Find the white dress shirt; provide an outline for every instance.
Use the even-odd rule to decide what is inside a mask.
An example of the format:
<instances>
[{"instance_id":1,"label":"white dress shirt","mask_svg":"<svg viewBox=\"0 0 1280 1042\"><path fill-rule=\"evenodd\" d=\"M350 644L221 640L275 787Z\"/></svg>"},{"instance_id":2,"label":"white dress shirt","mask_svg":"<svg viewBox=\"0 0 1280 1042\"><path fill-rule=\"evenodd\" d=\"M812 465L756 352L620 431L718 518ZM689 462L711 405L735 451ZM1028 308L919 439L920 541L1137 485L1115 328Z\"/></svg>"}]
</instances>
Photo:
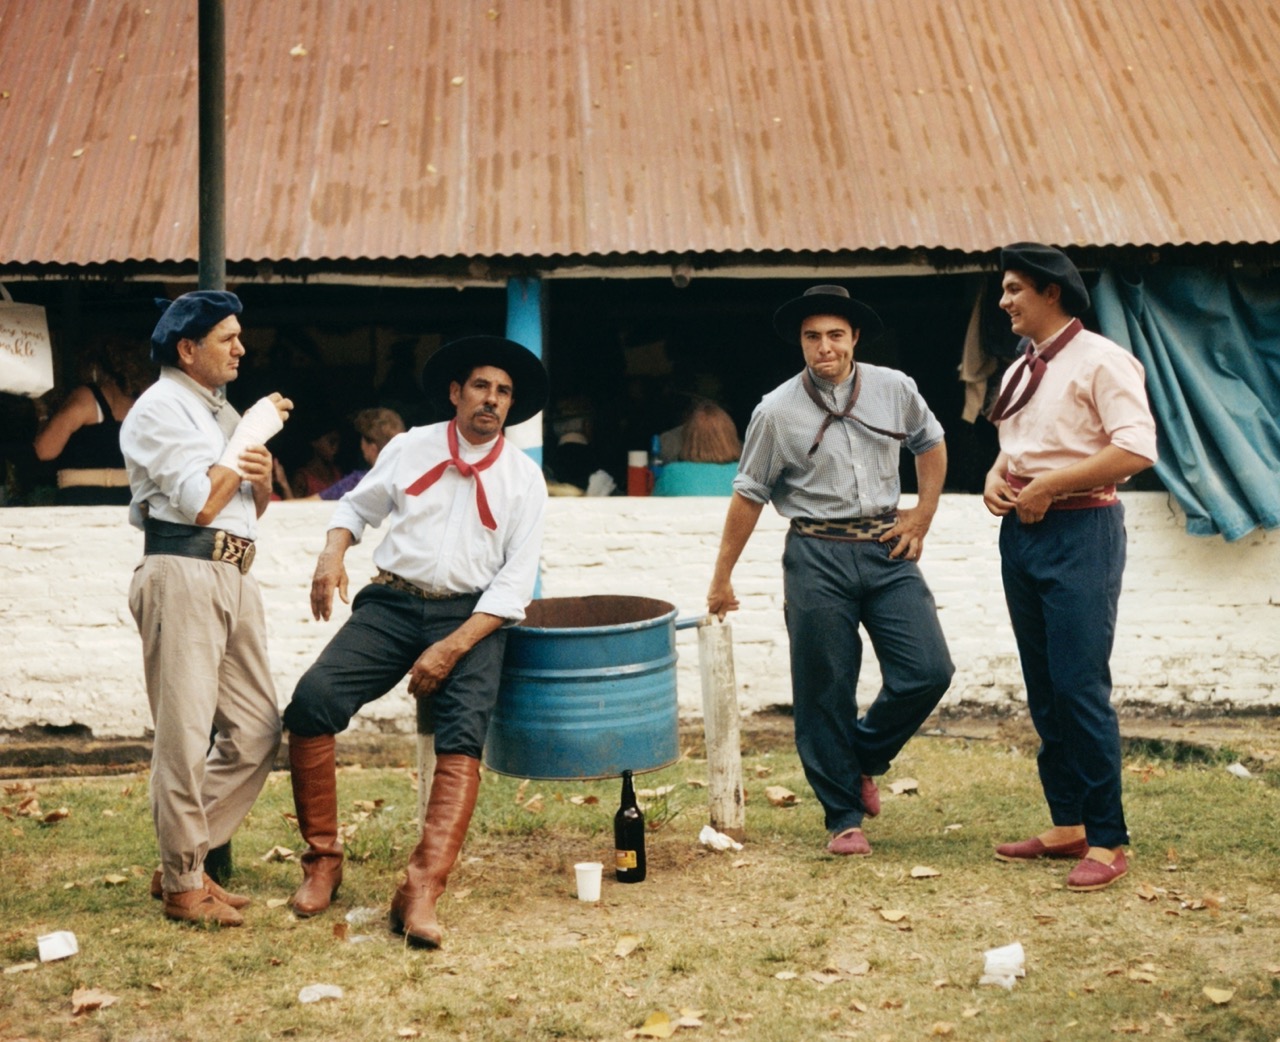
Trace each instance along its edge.
<instances>
[{"instance_id":1,"label":"white dress shirt","mask_svg":"<svg viewBox=\"0 0 1280 1042\"><path fill-rule=\"evenodd\" d=\"M134 526L142 529L145 517L192 526L212 491L208 470L219 460L228 440L216 416L228 409L225 425L233 429L238 415L225 399L200 386L178 368L162 367L159 379L138 398L121 425L120 441L132 492L129 519ZM207 527L252 539L257 535L257 513L251 484L242 481L238 492Z\"/></svg>"},{"instance_id":2,"label":"white dress shirt","mask_svg":"<svg viewBox=\"0 0 1280 1042\"><path fill-rule=\"evenodd\" d=\"M390 516L388 532L372 556L375 565L430 590L482 594L475 610L516 622L522 620L537 578L547 497L545 481L535 461L508 440L494 463L479 474L497 528L489 531L481 522L477 505L475 478L465 477L450 466L431 487L414 497L404 490L434 466L449 458L446 422L412 429L393 438L380 453L374 465L358 486L342 497L328 527L348 529L359 542L367 525L377 527ZM493 447L493 442L473 447L459 435L460 456L468 463L478 463Z\"/></svg>"}]
</instances>

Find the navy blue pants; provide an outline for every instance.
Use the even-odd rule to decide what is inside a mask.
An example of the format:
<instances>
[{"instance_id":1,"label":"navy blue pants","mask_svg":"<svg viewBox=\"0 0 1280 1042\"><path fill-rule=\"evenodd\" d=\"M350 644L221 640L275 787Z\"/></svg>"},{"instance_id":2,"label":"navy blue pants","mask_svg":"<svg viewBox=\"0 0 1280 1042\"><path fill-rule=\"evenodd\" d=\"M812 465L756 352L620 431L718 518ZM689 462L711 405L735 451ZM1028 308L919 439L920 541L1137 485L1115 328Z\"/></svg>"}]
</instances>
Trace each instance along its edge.
<instances>
[{"instance_id":1,"label":"navy blue pants","mask_svg":"<svg viewBox=\"0 0 1280 1042\"><path fill-rule=\"evenodd\" d=\"M860 825L865 813L860 794L860 776L881 774L942 699L954 672L931 592L915 562L889 558L890 546L873 542L838 542L788 533L783 559L786 621L790 640L796 745L807 779L824 809L826 829L835 832ZM859 625L866 629L880 666L884 686L860 720L857 715L856 692L863 654Z\"/></svg>"},{"instance_id":2,"label":"navy blue pants","mask_svg":"<svg viewBox=\"0 0 1280 1042\"><path fill-rule=\"evenodd\" d=\"M363 588L354 599L352 614L299 681L283 717L286 729L305 738L343 732L360 708L388 692L400 682L423 651L458 628L472 613L480 595L431 602L384 586L371 584ZM446 681L430 698L436 754L460 754L480 759L498 690L507 633L502 628L479 642L459 661Z\"/></svg>"},{"instance_id":3,"label":"navy blue pants","mask_svg":"<svg viewBox=\"0 0 1280 1042\"><path fill-rule=\"evenodd\" d=\"M1122 808L1120 738L1117 717L1111 705L1110 663L1126 549L1123 506L1118 505L1078 510L1051 510L1041 522L1023 525L1013 512L1003 518L999 539L1004 589L1020 657L1031 717L1041 741L1037 764L1053 825L1084 825L1089 845L1113 848L1129 842Z\"/></svg>"}]
</instances>

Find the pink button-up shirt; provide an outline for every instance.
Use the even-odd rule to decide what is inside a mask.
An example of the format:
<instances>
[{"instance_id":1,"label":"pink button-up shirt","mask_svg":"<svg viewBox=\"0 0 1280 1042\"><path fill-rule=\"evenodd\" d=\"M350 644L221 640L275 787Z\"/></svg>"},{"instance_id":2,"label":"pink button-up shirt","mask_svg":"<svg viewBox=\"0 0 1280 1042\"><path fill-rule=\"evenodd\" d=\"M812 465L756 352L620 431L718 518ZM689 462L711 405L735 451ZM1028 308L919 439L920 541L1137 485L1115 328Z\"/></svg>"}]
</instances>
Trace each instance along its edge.
<instances>
[{"instance_id":1,"label":"pink button-up shirt","mask_svg":"<svg viewBox=\"0 0 1280 1042\"><path fill-rule=\"evenodd\" d=\"M1042 381L1027 405L998 424L1000 449L1009 457L1008 473L1031 479L1089 457L1111 444L1154 462L1157 458L1155 425L1145 391L1145 374L1141 363L1117 344L1093 332L1082 330L1048 363ZM1015 367L1010 366L1003 379L1007 380Z\"/></svg>"}]
</instances>

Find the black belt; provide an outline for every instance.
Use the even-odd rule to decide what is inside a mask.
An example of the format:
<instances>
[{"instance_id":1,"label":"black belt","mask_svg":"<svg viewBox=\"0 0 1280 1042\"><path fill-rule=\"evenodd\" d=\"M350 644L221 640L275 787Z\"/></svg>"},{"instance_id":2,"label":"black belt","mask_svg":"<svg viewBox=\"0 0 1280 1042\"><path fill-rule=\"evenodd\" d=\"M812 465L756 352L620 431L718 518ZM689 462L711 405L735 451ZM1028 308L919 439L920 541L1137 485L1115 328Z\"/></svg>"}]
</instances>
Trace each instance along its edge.
<instances>
[{"instance_id":1,"label":"black belt","mask_svg":"<svg viewBox=\"0 0 1280 1042\"><path fill-rule=\"evenodd\" d=\"M253 540L216 529L175 523L149 518L144 523L144 555L172 555L212 561L233 565L243 574L248 572L254 560L256 548Z\"/></svg>"}]
</instances>

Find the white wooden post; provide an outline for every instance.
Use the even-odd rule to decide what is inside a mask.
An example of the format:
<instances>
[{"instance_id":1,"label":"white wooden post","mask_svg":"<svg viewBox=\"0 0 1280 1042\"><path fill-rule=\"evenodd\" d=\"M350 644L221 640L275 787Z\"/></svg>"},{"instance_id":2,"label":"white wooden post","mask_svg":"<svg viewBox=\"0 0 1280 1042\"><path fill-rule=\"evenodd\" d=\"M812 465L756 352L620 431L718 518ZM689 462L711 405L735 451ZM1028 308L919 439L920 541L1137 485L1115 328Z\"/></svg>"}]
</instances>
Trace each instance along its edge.
<instances>
[{"instance_id":1,"label":"white wooden post","mask_svg":"<svg viewBox=\"0 0 1280 1042\"><path fill-rule=\"evenodd\" d=\"M417 818L420 828L425 824L426 812L431 792L436 760L434 745L434 722L431 710L431 701L429 697L417 699L417 741L418 797Z\"/></svg>"},{"instance_id":2,"label":"white wooden post","mask_svg":"<svg viewBox=\"0 0 1280 1042\"><path fill-rule=\"evenodd\" d=\"M717 620L714 614L707 614L698 625L699 654L708 778L710 821L713 828L739 841L745 839L745 811L743 794L740 740L740 718L733 658L731 625Z\"/></svg>"}]
</instances>

